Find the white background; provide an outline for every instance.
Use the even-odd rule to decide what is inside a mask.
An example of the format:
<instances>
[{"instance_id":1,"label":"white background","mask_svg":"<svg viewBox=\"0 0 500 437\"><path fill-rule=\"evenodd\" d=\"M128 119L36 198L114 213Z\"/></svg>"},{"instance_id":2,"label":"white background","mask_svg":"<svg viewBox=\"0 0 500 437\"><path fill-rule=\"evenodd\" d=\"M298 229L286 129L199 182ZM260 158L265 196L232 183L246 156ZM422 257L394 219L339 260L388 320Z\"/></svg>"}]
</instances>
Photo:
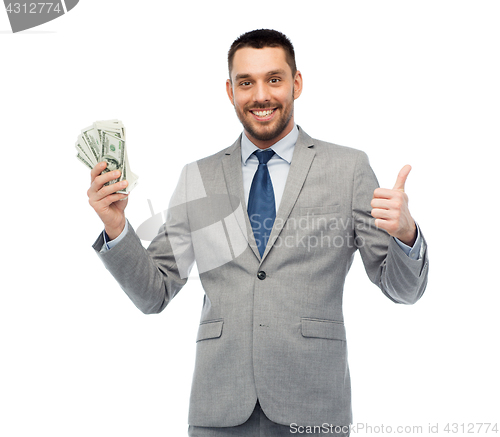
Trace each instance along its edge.
<instances>
[{"instance_id":1,"label":"white background","mask_svg":"<svg viewBox=\"0 0 500 437\"><path fill-rule=\"evenodd\" d=\"M406 187L412 212L429 243L430 269L429 284L423 298L414 306L393 305L367 278L358 255L346 283L345 306L355 423L375 426L439 425L440 436L446 423L499 422L499 350L498 219L498 164L500 105L500 7L497 1L390 1L228 2L83 0L67 15L26 32L12 35L6 13L0 10L0 137L2 170L1 215L2 240L0 328L0 435L5 436L96 436L186 436L189 393L194 362L195 340L204 292L195 276L162 314L145 316L135 308L90 248L102 227L86 198L90 173L76 160L74 143L80 130L96 120L119 118L126 125L131 167L141 178L129 201L126 214L135 228L150 217L149 198L156 212L165 209L183 164L228 147L242 131L225 91L227 49L240 33L269 26L287 34L295 45L298 66L304 77L304 92L295 105L296 121L313 137L366 151L382 186L391 188L402 165L413 165Z\"/></svg>"}]
</instances>

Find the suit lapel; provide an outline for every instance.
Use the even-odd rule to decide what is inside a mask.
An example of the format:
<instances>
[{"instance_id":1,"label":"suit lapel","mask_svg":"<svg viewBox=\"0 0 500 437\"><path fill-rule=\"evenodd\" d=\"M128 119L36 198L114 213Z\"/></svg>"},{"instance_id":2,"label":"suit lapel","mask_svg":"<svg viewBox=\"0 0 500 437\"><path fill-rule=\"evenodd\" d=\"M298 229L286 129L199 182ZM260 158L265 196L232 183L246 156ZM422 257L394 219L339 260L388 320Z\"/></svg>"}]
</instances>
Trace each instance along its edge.
<instances>
[{"instance_id":1,"label":"suit lapel","mask_svg":"<svg viewBox=\"0 0 500 437\"><path fill-rule=\"evenodd\" d=\"M260 259L260 256L249 219L247 211L247 207L244 194L242 170L241 157L241 134L238 139L228 150L222 160L223 169L226 185L230 200L232 209L234 212L241 206L243 214L235 214L239 226L255 255Z\"/></svg>"},{"instance_id":2,"label":"suit lapel","mask_svg":"<svg viewBox=\"0 0 500 437\"><path fill-rule=\"evenodd\" d=\"M296 143L285 187L283 195L276 218L275 224L278 222L279 226L273 226L269 240L262 258L264 260L284 227L293 207L296 202L306 178L313 160L316 153L313 147L313 140L299 126L299 136Z\"/></svg>"}]
</instances>

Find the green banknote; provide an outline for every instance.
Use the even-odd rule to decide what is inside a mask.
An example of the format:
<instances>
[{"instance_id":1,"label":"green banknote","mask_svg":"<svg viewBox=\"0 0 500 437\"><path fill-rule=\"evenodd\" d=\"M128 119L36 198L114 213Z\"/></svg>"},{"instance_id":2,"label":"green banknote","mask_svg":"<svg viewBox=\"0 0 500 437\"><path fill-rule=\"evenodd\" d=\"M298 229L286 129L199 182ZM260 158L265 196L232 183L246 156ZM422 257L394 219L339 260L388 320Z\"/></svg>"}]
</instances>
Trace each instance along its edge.
<instances>
[{"instance_id":1,"label":"green banknote","mask_svg":"<svg viewBox=\"0 0 500 437\"><path fill-rule=\"evenodd\" d=\"M125 129L121 121L117 120L106 120L104 121L96 121L93 125L82 130L76 142L75 146L77 150L77 159L90 169L94 168L96 164L103 161L107 162L107 166L103 173L115 170L120 170L121 176L117 179L110 181L106 185L112 184L126 179L128 183L126 189L117 192L126 194L130 193L137 184L138 180L138 176L130 170L127 153Z\"/></svg>"}]
</instances>

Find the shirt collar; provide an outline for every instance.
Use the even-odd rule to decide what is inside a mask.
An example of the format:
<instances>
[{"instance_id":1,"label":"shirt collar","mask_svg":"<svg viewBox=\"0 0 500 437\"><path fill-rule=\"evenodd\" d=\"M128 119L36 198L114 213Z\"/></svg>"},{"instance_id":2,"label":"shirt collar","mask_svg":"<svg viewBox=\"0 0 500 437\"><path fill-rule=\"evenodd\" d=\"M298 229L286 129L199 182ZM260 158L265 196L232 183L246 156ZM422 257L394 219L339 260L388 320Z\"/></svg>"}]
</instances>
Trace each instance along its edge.
<instances>
[{"instance_id":1,"label":"shirt collar","mask_svg":"<svg viewBox=\"0 0 500 437\"><path fill-rule=\"evenodd\" d=\"M271 149L282 159L291 164L294 148L298 138L299 132L296 124L295 123L292 131L286 136L276 143L272 145L269 149ZM251 142L243 131L241 142L241 147L242 161L243 165L246 165L249 158L255 151L260 149Z\"/></svg>"}]
</instances>

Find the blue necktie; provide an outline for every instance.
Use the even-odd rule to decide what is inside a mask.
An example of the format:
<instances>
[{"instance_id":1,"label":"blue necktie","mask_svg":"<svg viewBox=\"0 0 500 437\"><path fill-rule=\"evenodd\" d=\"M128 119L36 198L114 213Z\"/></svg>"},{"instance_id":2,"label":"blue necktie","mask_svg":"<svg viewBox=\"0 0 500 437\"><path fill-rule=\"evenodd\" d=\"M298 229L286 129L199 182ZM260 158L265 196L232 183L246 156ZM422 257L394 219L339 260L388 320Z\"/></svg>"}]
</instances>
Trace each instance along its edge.
<instances>
[{"instance_id":1,"label":"blue necktie","mask_svg":"<svg viewBox=\"0 0 500 437\"><path fill-rule=\"evenodd\" d=\"M267 164L275 152L273 150L255 151L254 153L259 161L258 168L253 179L250 191L247 211L249 216L254 235L261 257L262 257L274 223L276 215L274 192Z\"/></svg>"}]
</instances>

